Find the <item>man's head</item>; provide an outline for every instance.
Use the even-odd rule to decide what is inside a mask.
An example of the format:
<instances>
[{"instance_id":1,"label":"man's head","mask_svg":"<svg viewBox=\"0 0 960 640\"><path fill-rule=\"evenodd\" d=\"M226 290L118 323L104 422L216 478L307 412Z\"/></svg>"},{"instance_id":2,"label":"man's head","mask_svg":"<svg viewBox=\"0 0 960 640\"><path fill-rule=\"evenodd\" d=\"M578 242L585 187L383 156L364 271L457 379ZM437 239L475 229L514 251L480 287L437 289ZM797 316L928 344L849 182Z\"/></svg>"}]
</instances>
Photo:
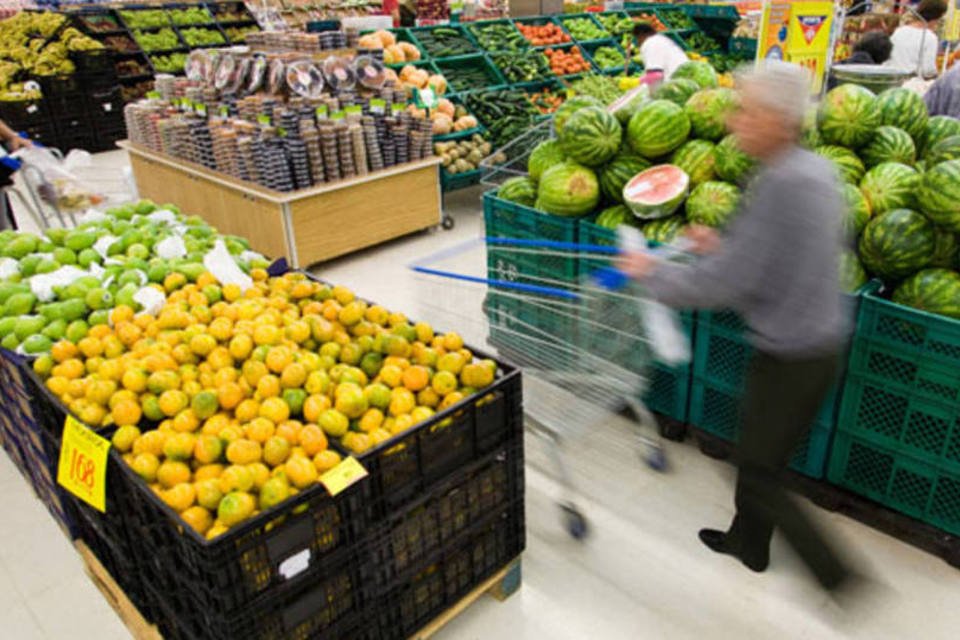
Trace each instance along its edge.
<instances>
[{"instance_id":1,"label":"man's head","mask_svg":"<svg viewBox=\"0 0 960 640\"><path fill-rule=\"evenodd\" d=\"M656 29L649 23L640 21L635 24L633 28L633 36L639 45L642 45L645 40L657 33Z\"/></svg>"},{"instance_id":2,"label":"man's head","mask_svg":"<svg viewBox=\"0 0 960 640\"><path fill-rule=\"evenodd\" d=\"M740 91L740 104L738 110L729 118L729 126L737 139L738 145L745 153L764 159L772 157L785 148L794 144L800 136L809 100L810 86L810 77L807 71L797 65L771 59L755 69L751 68L738 75L738 87Z\"/></svg>"},{"instance_id":3,"label":"man's head","mask_svg":"<svg viewBox=\"0 0 960 640\"><path fill-rule=\"evenodd\" d=\"M883 31L872 31L867 33L856 42L853 48L853 52L863 52L868 54L873 60L875 64L881 64L889 59L892 49L892 43L889 37Z\"/></svg>"},{"instance_id":4,"label":"man's head","mask_svg":"<svg viewBox=\"0 0 960 640\"><path fill-rule=\"evenodd\" d=\"M944 0L922 0L916 7L916 12L931 28L935 27L935 23L944 16L947 10L947 6Z\"/></svg>"}]
</instances>

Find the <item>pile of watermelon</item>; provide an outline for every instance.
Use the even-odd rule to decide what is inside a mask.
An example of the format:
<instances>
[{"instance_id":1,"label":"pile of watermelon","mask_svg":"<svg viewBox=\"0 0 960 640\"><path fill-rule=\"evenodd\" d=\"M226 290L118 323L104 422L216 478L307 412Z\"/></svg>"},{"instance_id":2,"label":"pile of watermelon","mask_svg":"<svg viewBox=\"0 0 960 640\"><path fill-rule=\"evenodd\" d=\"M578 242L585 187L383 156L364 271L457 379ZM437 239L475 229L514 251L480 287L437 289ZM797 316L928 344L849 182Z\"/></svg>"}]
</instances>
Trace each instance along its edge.
<instances>
[{"instance_id":1,"label":"pile of watermelon","mask_svg":"<svg viewBox=\"0 0 960 640\"><path fill-rule=\"evenodd\" d=\"M845 225L851 238L851 247L841 262L841 281L850 291L860 287L870 277L880 278L892 291L893 301L935 313L960 319L960 243L957 235L960 231L960 121L944 116L929 117L923 100L917 93L905 88L891 88L877 95L862 86L847 84L831 90L807 125L803 141L817 153L833 162L844 185L844 194L848 207Z\"/></svg>"},{"instance_id":2,"label":"pile of watermelon","mask_svg":"<svg viewBox=\"0 0 960 640\"><path fill-rule=\"evenodd\" d=\"M612 229L622 224L639 226L650 241L669 242L690 222L720 227L727 223L739 204L739 184L754 166L750 158L738 150L725 125L727 114L736 107L736 95L731 89L719 88L716 72L705 62L688 62L675 73L676 79L662 85L654 97L630 101L628 118L622 109L612 116L600 101L590 96L577 96L566 101L554 114L553 126L557 137L540 143L530 154L527 166L529 176L510 179L499 188L498 196L557 216L594 216L594 223Z\"/></svg>"}]
</instances>

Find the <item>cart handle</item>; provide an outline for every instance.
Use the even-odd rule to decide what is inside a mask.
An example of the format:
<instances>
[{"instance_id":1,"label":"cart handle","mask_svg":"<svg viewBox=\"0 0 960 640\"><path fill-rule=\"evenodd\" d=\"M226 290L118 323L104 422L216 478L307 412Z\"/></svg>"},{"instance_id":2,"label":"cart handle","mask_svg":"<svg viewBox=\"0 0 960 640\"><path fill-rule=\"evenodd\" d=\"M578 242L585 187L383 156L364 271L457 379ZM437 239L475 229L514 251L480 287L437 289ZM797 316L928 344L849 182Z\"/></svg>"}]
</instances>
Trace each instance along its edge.
<instances>
[{"instance_id":1,"label":"cart handle","mask_svg":"<svg viewBox=\"0 0 960 640\"><path fill-rule=\"evenodd\" d=\"M411 266L412 270L419 273L491 286L503 289L510 289L523 292L545 295L568 300L579 300L581 296L560 288L512 282L504 280L484 278L419 266Z\"/></svg>"}]
</instances>

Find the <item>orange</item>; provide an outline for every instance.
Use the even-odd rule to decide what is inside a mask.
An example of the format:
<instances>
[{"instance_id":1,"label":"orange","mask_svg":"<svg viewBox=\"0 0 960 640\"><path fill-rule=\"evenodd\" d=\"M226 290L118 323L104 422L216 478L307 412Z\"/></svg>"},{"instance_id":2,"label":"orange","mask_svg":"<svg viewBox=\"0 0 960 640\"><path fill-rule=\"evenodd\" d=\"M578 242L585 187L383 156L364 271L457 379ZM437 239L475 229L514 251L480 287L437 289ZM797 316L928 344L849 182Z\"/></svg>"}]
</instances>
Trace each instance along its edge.
<instances>
[{"instance_id":1,"label":"orange","mask_svg":"<svg viewBox=\"0 0 960 640\"><path fill-rule=\"evenodd\" d=\"M298 388L303 386L306 382L308 373L306 368L303 364L297 363L291 363L284 368L280 378L280 382L283 388Z\"/></svg>"},{"instance_id":2,"label":"orange","mask_svg":"<svg viewBox=\"0 0 960 640\"><path fill-rule=\"evenodd\" d=\"M394 388L399 387L403 380L403 371L399 366L393 365L385 365L380 369L379 378L381 382L389 387Z\"/></svg>"},{"instance_id":3,"label":"orange","mask_svg":"<svg viewBox=\"0 0 960 640\"><path fill-rule=\"evenodd\" d=\"M456 391L451 393L444 397L439 406L438 409L442 411L443 410L458 403L464 399L464 394L458 391Z\"/></svg>"},{"instance_id":4,"label":"orange","mask_svg":"<svg viewBox=\"0 0 960 640\"><path fill-rule=\"evenodd\" d=\"M434 391L442 397L456 390L458 386L457 376L450 371L442 370L435 373L431 382L431 386Z\"/></svg>"},{"instance_id":5,"label":"orange","mask_svg":"<svg viewBox=\"0 0 960 640\"><path fill-rule=\"evenodd\" d=\"M239 285L233 284L227 284L222 289L223 298L228 302L233 302L239 299L243 293Z\"/></svg>"},{"instance_id":6,"label":"orange","mask_svg":"<svg viewBox=\"0 0 960 640\"><path fill-rule=\"evenodd\" d=\"M428 369L420 365L414 365L403 371L402 378L404 387L411 391L418 391L425 388L430 382L430 373Z\"/></svg>"},{"instance_id":7,"label":"orange","mask_svg":"<svg viewBox=\"0 0 960 640\"><path fill-rule=\"evenodd\" d=\"M185 409L189 403L189 398L185 392L175 389L170 389L162 393L159 398L160 408L166 416L173 417Z\"/></svg>"},{"instance_id":8,"label":"orange","mask_svg":"<svg viewBox=\"0 0 960 640\"><path fill-rule=\"evenodd\" d=\"M417 404L428 407L435 408L441 400L441 397L432 387L428 387L418 392L416 396Z\"/></svg>"},{"instance_id":9,"label":"orange","mask_svg":"<svg viewBox=\"0 0 960 640\"><path fill-rule=\"evenodd\" d=\"M492 370L487 366L481 363L472 363L466 365L462 370L460 376L462 383L466 386L476 388L481 388L491 385L494 379L495 370Z\"/></svg>"},{"instance_id":10,"label":"orange","mask_svg":"<svg viewBox=\"0 0 960 640\"><path fill-rule=\"evenodd\" d=\"M212 391L208 391L204 390L194 395L191 401L191 407L195 415L201 420L205 420L216 414L219 409L218 395Z\"/></svg>"},{"instance_id":11,"label":"orange","mask_svg":"<svg viewBox=\"0 0 960 640\"><path fill-rule=\"evenodd\" d=\"M229 318L223 317L219 317L212 320L208 328L208 333L218 341L223 342L230 340L233 335L233 323Z\"/></svg>"},{"instance_id":12,"label":"orange","mask_svg":"<svg viewBox=\"0 0 960 640\"><path fill-rule=\"evenodd\" d=\"M307 422L316 423L321 413L332 406L329 396L316 394L308 397L303 406L303 416Z\"/></svg>"},{"instance_id":13,"label":"orange","mask_svg":"<svg viewBox=\"0 0 960 640\"><path fill-rule=\"evenodd\" d=\"M324 450L328 447L328 442L326 436L321 428L312 424L308 424L301 429L299 436L300 446L302 447L306 455L311 457Z\"/></svg>"},{"instance_id":14,"label":"orange","mask_svg":"<svg viewBox=\"0 0 960 640\"><path fill-rule=\"evenodd\" d=\"M229 462L236 465L244 465L259 461L262 456L262 449L260 443L246 439L238 439L228 444L226 451L226 457Z\"/></svg>"},{"instance_id":15,"label":"orange","mask_svg":"<svg viewBox=\"0 0 960 640\"><path fill-rule=\"evenodd\" d=\"M342 444L355 453L363 453L371 448L372 444L373 444L371 438L366 434L350 432L343 437Z\"/></svg>"},{"instance_id":16,"label":"orange","mask_svg":"<svg viewBox=\"0 0 960 640\"><path fill-rule=\"evenodd\" d=\"M165 460L158 468L156 474L157 481L165 488L169 489L179 484L189 482L191 474L190 470L187 464L181 461Z\"/></svg>"},{"instance_id":17,"label":"orange","mask_svg":"<svg viewBox=\"0 0 960 640\"><path fill-rule=\"evenodd\" d=\"M201 334L193 336L190 340L189 345L190 350L196 355L204 357L210 354L217 346L217 338L209 334ZM219 321L225 319L217 319Z\"/></svg>"},{"instance_id":18,"label":"orange","mask_svg":"<svg viewBox=\"0 0 960 640\"><path fill-rule=\"evenodd\" d=\"M369 405L361 387L354 383L342 383L337 386L335 393L335 397L334 408L349 418L359 418L368 409Z\"/></svg>"},{"instance_id":19,"label":"orange","mask_svg":"<svg viewBox=\"0 0 960 640\"><path fill-rule=\"evenodd\" d=\"M428 407L416 407L410 414L415 424L422 422L428 419L434 415L434 410Z\"/></svg>"},{"instance_id":20,"label":"orange","mask_svg":"<svg viewBox=\"0 0 960 640\"><path fill-rule=\"evenodd\" d=\"M193 457L200 463L205 465L217 462L223 454L223 444L219 437L215 435L201 435L195 439Z\"/></svg>"},{"instance_id":21,"label":"orange","mask_svg":"<svg viewBox=\"0 0 960 640\"><path fill-rule=\"evenodd\" d=\"M135 455L131 468L146 482L151 483L155 481L160 464L158 457L152 453L141 453Z\"/></svg>"},{"instance_id":22,"label":"orange","mask_svg":"<svg viewBox=\"0 0 960 640\"><path fill-rule=\"evenodd\" d=\"M392 435L396 435L404 432L411 428L414 424L413 417L409 414L402 414L404 415L397 416L394 422L390 427L389 430Z\"/></svg>"},{"instance_id":23,"label":"orange","mask_svg":"<svg viewBox=\"0 0 960 640\"><path fill-rule=\"evenodd\" d=\"M81 339L77 344L77 348L85 357L90 358L101 355L103 352L103 346L101 341L89 335Z\"/></svg>"},{"instance_id":24,"label":"orange","mask_svg":"<svg viewBox=\"0 0 960 640\"><path fill-rule=\"evenodd\" d=\"M254 489L259 491L271 477L271 471L266 465L261 462L255 462L246 466L251 472L253 479Z\"/></svg>"},{"instance_id":25,"label":"orange","mask_svg":"<svg viewBox=\"0 0 960 640\"><path fill-rule=\"evenodd\" d=\"M192 506L180 512L180 517L192 528L202 535L210 529L213 524L213 517L210 511L201 506Z\"/></svg>"},{"instance_id":26,"label":"orange","mask_svg":"<svg viewBox=\"0 0 960 640\"><path fill-rule=\"evenodd\" d=\"M198 360L197 356L193 353L188 345L183 344L179 344L172 348L171 354L176 362L180 364L196 364Z\"/></svg>"},{"instance_id":27,"label":"orange","mask_svg":"<svg viewBox=\"0 0 960 640\"><path fill-rule=\"evenodd\" d=\"M136 393L141 393L147 388L147 375L143 370L137 369L127 369L123 374L121 380L122 386L126 389Z\"/></svg>"},{"instance_id":28,"label":"orange","mask_svg":"<svg viewBox=\"0 0 960 640\"><path fill-rule=\"evenodd\" d=\"M182 411L175 416L173 420L173 430L179 432L192 432L197 430L200 425L200 420L193 411L194 410L188 408Z\"/></svg>"},{"instance_id":29,"label":"orange","mask_svg":"<svg viewBox=\"0 0 960 640\"><path fill-rule=\"evenodd\" d=\"M215 477L200 477L202 471L211 467L201 467L196 473L197 478L194 486L198 504L208 509L216 509L223 496L220 486L219 480Z\"/></svg>"},{"instance_id":30,"label":"orange","mask_svg":"<svg viewBox=\"0 0 960 640\"><path fill-rule=\"evenodd\" d=\"M264 462L272 467L277 467L285 463L290 456L291 448L291 444L287 439L277 436L273 436L264 443L263 450L263 458Z\"/></svg>"},{"instance_id":31,"label":"orange","mask_svg":"<svg viewBox=\"0 0 960 640\"><path fill-rule=\"evenodd\" d=\"M228 410L232 410L238 406L244 398L244 394L240 385L234 382L227 382L218 386L217 393L217 400L221 408Z\"/></svg>"},{"instance_id":32,"label":"orange","mask_svg":"<svg viewBox=\"0 0 960 640\"><path fill-rule=\"evenodd\" d=\"M276 428L274 423L266 418L258 417L247 424L244 429L247 438L256 442L263 444L274 435Z\"/></svg>"},{"instance_id":33,"label":"orange","mask_svg":"<svg viewBox=\"0 0 960 640\"><path fill-rule=\"evenodd\" d=\"M464 347L464 343L461 337L456 332L451 332L443 335L443 346L449 351L455 351Z\"/></svg>"},{"instance_id":34,"label":"orange","mask_svg":"<svg viewBox=\"0 0 960 640\"><path fill-rule=\"evenodd\" d=\"M183 512L190 508L194 503L196 498L196 494L194 486L188 483L181 483L161 493L161 499L169 506L179 513Z\"/></svg>"},{"instance_id":35,"label":"orange","mask_svg":"<svg viewBox=\"0 0 960 640\"><path fill-rule=\"evenodd\" d=\"M299 489L303 489L315 483L318 478L318 470L309 458L298 456L294 456L285 462L284 468L287 478L292 485Z\"/></svg>"},{"instance_id":36,"label":"orange","mask_svg":"<svg viewBox=\"0 0 960 640\"><path fill-rule=\"evenodd\" d=\"M239 378L239 370L232 368L219 369L214 375L213 380L213 385L217 387L229 383L236 382Z\"/></svg>"},{"instance_id":37,"label":"orange","mask_svg":"<svg viewBox=\"0 0 960 640\"><path fill-rule=\"evenodd\" d=\"M286 421L290 416L290 409L286 402L279 398L272 397L264 400L261 405L259 411L260 416L269 420L276 424Z\"/></svg>"},{"instance_id":38,"label":"orange","mask_svg":"<svg viewBox=\"0 0 960 640\"><path fill-rule=\"evenodd\" d=\"M205 421L200 432L204 435L208 435L219 436L221 431L230 424L230 419L225 413L218 413Z\"/></svg>"},{"instance_id":39,"label":"orange","mask_svg":"<svg viewBox=\"0 0 960 640\"><path fill-rule=\"evenodd\" d=\"M318 420L318 424L328 436L336 438L342 437L347 431L349 427L349 419L343 414L335 409L329 409L322 412Z\"/></svg>"},{"instance_id":40,"label":"orange","mask_svg":"<svg viewBox=\"0 0 960 640\"><path fill-rule=\"evenodd\" d=\"M328 449L320 452L313 458L313 463L319 474L322 474L336 466L341 462L341 458L338 452Z\"/></svg>"},{"instance_id":41,"label":"orange","mask_svg":"<svg viewBox=\"0 0 960 640\"><path fill-rule=\"evenodd\" d=\"M230 340L229 347L229 351L231 356L238 361L245 361L249 356L254 346L254 342L251 336L245 334L236 335Z\"/></svg>"},{"instance_id":42,"label":"orange","mask_svg":"<svg viewBox=\"0 0 960 640\"><path fill-rule=\"evenodd\" d=\"M264 363L253 360L249 360L243 363L242 370L244 379L252 386L256 386L260 379L269 373L268 369Z\"/></svg>"},{"instance_id":43,"label":"orange","mask_svg":"<svg viewBox=\"0 0 960 640\"><path fill-rule=\"evenodd\" d=\"M394 417L411 412L416 405L416 401L414 395L409 389L403 388L397 388L392 391L391 401L389 407L389 414Z\"/></svg>"},{"instance_id":44,"label":"orange","mask_svg":"<svg viewBox=\"0 0 960 640\"><path fill-rule=\"evenodd\" d=\"M207 357L207 362L212 366L214 370L217 370L234 366L234 360L229 351L226 347L216 347Z\"/></svg>"},{"instance_id":45,"label":"orange","mask_svg":"<svg viewBox=\"0 0 960 640\"><path fill-rule=\"evenodd\" d=\"M110 321L116 326L122 323L131 321L134 319L135 313L134 309L127 305L119 305L110 312Z\"/></svg>"},{"instance_id":46,"label":"orange","mask_svg":"<svg viewBox=\"0 0 960 640\"><path fill-rule=\"evenodd\" d=\"M271 346L278 345L282 338L282 332L278 327L270 324L261 323L256 326L253 335L253 340L256 345L265 346Z\"/></svg>"},{"instance_id":47,"label":"orange","mask_svg":"<svg viewBox=\"0 0 960 640\"><path fill-rule=\"evenodd\" d=\"M126 453L131 451L134 444L141 434L140 430L136 426L126 425L119 428L114 434L111 440L113 446L122 453Z\"/></svg>"},{"instance_id":48,"label":"orange","mask_svg":"<svg viewBox=\"0 0 960 640\"><path fill-rule=\"evenodd\" d=\"M174 433L167 438L164 444L163 452L168 460L173 460L188 461L193 455L196 443L196 437L190 433Z\"/></svg>"},{"instance_id":49,"label":"orange","mask_svg":"<svg viewBox=\"0 0 960 640\"><path fill-rule=\"evenodd\" d=\"M115 424L122 427L127 426L136 426L139 422L142 416L142 410L138 402L131 400L124 400L116 405L112 410L111 415Z\"/></svg>"},{"instance_id":50,"label":"orange","mask_svg":"<svg viewBox=\"0 0 960 640\"><path fill-rule=\"evenodd\" d=\"M86 399L97 404L104 405L108 403L110 398L116 390L116 384L112 381L92 378L86 386L85 395Z\"/></svg>"},{"instance_id":51,"label":"orange","mask_svg":"<svg viewBox=\"0 0 960 640\"><path fill-rule=\"evenodd\" d=\"M292 352L287 347L280 346L271 348L267 355L266 363L268 368L271 371L278 374L282 372L286 367L292 363L293 359Z\"/></svg>"},{"instance_id":52,"label":"orange","mask_svg":"<svg viewBox=\"0 0 960 640\"><path fill-rule=\"evenodd\" d=\"M281 381L276 375L269 374L260 378L256 386L258 396L262 399L276 397L280 395L281 391Z\"/></svg>"},{"instance_id":53,"label":"orange","mask_svg":"<svg viewBox=\"0 0 960 640\"><path fill-rule=\"evenodd\" d=\"M366 433L368 433L379 428L382 424L384 419L384 413L378 409L374 408L364 413L360 420L359 425L360 430Z\"/></svg>"},{"instance_id":54,"label":"orange","mask_svg":"<svg viewBox=\"0 0 960 640\"><path fill-rule=\"evenodd\" d=\"M303 427L299 422L288 420L278 425L275 432L276 436L285 440L292 446L296 446L299 442L299 434Z\"/></svg>"},{"instance_id":55,"label":"orange","mask_svg":"<svg viewBox=\"0 0 960 640\"><path fill-rule=\"evenodd\" d=\"M292 341L298 344L302 344L311 338L311 330L310 326L307 322L298 320L290 323L286 328L285 332L287 339Z\"/></svg>"},{"instance_id":56,"label":"orange","mask_svg":"<svg viewBox=\"0 0 960 640\"><path fill-rule=\"evenodd\" d=\"M248 399L242 401L236 408L234 414L237 420L241 423L247 423L251 421L259 415L260 407L260 403L252 399Z\"/></svg>"},{"instance_id":57,"label":"orange","mask_svg":"<svg viewBox=\"0 0 960 640\"><path fill-rule=\"evenodd\" d=\"M458 352L449 352L439 357L437 364L437 369L440 371L445 371L458 376L466 363L466 362L462 354Z\"/></svg>"},{"instance_id":58,"label":"orange","mask_svg":"<svg viewBox=\"0 0 960 640\"><path fill-rule=\"evenodd\" d=\"M78 348L73 343L66 340L60 340L51 347L51 355L56 363L62 363L71 358L75 358L79 352Z\"/></svg>"},{"instance_id":59,"label":"orange","mask_svg":"<svg viewBox=\"0 0 960 640\"><path fill-rule=\"evenodd\" d=\"M414 326L418 341L428 345L434 339L434 332L432 326L425 322L417 322Z\"/></svg>"},{"instance_id":60,"label":"orange","mask_svg":"<svg viewBox=\"0 0 960 640\"><path fill-rule=\"evenodd\" d=\"M229 493L223 498L218 506L217 513L218 520L226 527L231 527L249 518L253 513L256 507L256 502L252 495L244 492L234 491ZM234 285L228 285L224 288L226 296L226 289Z\"/></svg>"}]
</instances>

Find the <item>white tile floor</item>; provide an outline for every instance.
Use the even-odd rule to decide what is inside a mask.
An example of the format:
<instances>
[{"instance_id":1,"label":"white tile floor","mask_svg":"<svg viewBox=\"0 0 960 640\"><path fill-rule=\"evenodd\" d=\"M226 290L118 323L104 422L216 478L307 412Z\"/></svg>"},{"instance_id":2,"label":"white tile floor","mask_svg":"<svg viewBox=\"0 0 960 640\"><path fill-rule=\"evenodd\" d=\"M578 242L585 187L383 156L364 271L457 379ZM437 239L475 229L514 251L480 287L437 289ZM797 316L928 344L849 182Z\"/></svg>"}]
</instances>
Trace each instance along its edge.
<instances>
[{"instance_id":1,"label":"white tile floor","mask_svg":"<svg viewBox=\"0 0 960 640\"><path fill-rule=\"evenodd\" d=\"M690 445L666 443L672 470L660 476L642 466L629 438L629 423L614 417L588 441L576 443L573 470L593 532L587 542L574 542L563 531L554 503L561 489L551 478L542 442L528 438L527 503L528 548L523 557L523 587L503 604L485 597L446 627L438 637L455 639L634 639L774 638L955 639L960 624L960 581L956 570L934 557L841 516L817 511L819 518L885 587L881 597L840 616L779 538L775 541L771 569L763 576L750 573L730 559L707 552L695 537L699 526L724 526L730 517L732 470L728 465L706 458ZM13 640L123 638L129 634L84 573L79 558L5 455L0 458L0 638ZM317 270L330 280L351 286L368 298L411 313L416 312L416 283L404 266L411 260L461 239L478 235L482 227L478 190L448 197L448 208L458 221L455 231L420 234L328 264ZM123 157L115 153L97 161L104 166L122 168Z\"/></svg>"}]
</instances>

